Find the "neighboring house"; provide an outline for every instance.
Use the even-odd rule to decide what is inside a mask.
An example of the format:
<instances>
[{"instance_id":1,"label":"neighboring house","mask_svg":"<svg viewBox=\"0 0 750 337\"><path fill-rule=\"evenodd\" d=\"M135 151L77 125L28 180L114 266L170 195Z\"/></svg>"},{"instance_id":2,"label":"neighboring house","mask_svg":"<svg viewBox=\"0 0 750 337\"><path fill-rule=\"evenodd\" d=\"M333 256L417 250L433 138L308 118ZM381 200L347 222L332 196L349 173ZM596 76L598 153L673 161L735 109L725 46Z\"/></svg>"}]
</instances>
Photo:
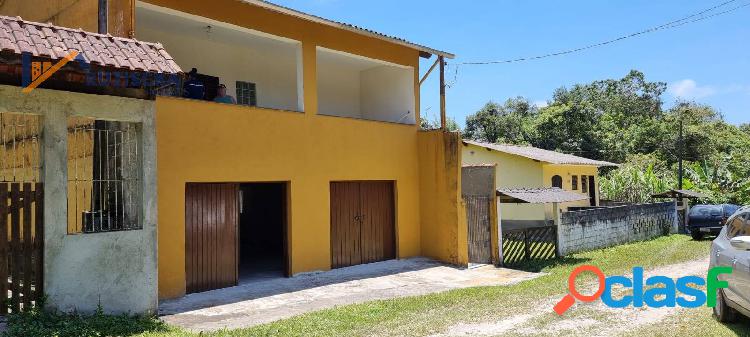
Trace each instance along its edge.
<instances>
[{"instance_id":1,"label":"neighboring house","mask_svg":"<svg viewBox=\"0 0 750 337\"><path fill-rule=\"evenodd\" d=\"M581 157L527 146L482 143L463 139L462 160L463 165L490 164L496 165L496 188L531 188L554 187L587 195L589 199L581 201L564 203L560 206L563 211L569 207L594 206L599 206L599 188L598 167L617 165L609 162L593 160ZM540 204L501 204L499 212L499 217L502 223L503 229L509 229L544 225L553 219L551 206Z\"/></svg>"},{"instance_id":2,"label":"neighboring house","mask_svg":"<svg viewBox=\"0 0 750 337\"><path fill-rule=\"evenodd\" d=\"M6 18L0 32L3 53L13 60L0 59L4 75L0 91L0 114L41 114L38 169L44 183L44 290L52 307L90 311L100 303L109 311L155 311L159 299L230 286L260 277L281 277L389 259L424 255L461 266L467 264L466 221L460 199L461 147L458 133L419 131L420 57L442 60L453 55L399 39L260 1L213 0L209 1L149 0L117 3L122 12L108 10L110 17L121 19L133 14L126 30L139 39L134 40ZM29 94L20 92L20 53L29 51L35 59L58 60L70 50L84 51L85 63L97 70L182 76L194 67L204 90L204 99L181 98L183 81L150 87L160 95L147 94L146 83L127 82L115 74L95 89L82 85L79 64L66 65L62 73ZM64 10L53 16L71 26L90 26L90 16ZM239 104L213 103L221 82ZM24 15L23 5L14 12L1 14Z\"/></svg>"}]
</instances>

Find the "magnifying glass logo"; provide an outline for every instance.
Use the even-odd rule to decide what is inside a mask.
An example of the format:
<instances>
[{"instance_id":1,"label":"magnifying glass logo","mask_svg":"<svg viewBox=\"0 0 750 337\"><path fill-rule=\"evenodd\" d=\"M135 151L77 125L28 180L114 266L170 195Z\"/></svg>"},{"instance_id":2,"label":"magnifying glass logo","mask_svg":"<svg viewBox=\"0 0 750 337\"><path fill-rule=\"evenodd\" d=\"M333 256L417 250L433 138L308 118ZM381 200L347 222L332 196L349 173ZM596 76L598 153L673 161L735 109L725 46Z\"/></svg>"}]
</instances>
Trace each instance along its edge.
<instances>
[{"instance_id":1,"label":"magnifying glass logo","mask_svg":"<svg viewBox=\"0 0 750 337\"><path fill-rule=\"evenodd\" d=\"M603 273L598 267L590 265L585 265L575 268L569 277L568 284L569 294L565 295L552 309L560 316L564 313L575 303L576 299L583 302L591 302L600 298L605 289L605 276ZM596 275L599 283L597 290L593 295L584 295L578 292L576 288L575 282L578 276L584 272L590 272Z\"/></svg>"}]
</instances>

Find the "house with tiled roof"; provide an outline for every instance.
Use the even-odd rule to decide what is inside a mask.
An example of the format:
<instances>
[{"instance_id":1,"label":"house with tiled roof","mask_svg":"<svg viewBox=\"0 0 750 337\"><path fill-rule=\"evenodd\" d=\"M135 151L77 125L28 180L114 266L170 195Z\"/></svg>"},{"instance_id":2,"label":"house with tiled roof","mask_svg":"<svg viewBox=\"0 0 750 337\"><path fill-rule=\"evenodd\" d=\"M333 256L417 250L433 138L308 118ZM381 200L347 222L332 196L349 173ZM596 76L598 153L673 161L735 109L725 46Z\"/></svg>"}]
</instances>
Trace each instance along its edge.
<instances>
[{"instance_id":1,"label":"house with tiled roof","mask_svg":"<svg viewBox=\"0 0 750 337\"><path fill-rule=\"evenodd\" d=\"M458 265L467 264L466 222L460 200L460 137L455 132L418 130L421 84L428 75L444 77L445 60L453 54L341 22L321 18L263 1L122 0L53 2L42 7L25 0L0 1L0 133L0 200L11 200L0 204L0 226L9 226L10 250L4 250L0 236L0 279L6 269L18 311L43 293L49 306L65 310L93 311L100 303L107 312L156 312L159 301L270 277L281 277L419 255ZM441 80L441 115L445 121L444 84ZM420 59L432 66L420 72Z\"/></svg>"},{"instance_id":2,"label":"house with tiled roof","mask_svg":"<svg viewBox=\"0 0 750 337\"><path fill-rule=\"evenodd\" d=\"M496 170L495 179L496 189L523 189L557 188L586 196L584 200L562 203L559 210L564 211L571 207L599 206L599 180L598 171L600 167L618 166L614 163L590 159L574 155L527 146L485 143L464 139L462 143L462 161L463 165L484 164L493 164ZM526 228L545 225L554 219L552 212L552 205L541 203L527 203L521 204L509 203L499 205L500 220L504 229Z\"/></svg>"}]
</instances>

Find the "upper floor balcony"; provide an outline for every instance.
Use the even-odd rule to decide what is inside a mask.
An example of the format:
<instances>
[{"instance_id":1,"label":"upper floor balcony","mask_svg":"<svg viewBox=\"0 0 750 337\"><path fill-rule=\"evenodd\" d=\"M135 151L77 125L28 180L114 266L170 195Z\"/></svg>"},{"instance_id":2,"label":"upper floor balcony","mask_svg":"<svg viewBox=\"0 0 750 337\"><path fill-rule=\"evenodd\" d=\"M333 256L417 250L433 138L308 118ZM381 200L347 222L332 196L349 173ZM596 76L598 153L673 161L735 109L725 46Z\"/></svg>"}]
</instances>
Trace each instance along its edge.
<instances>
[{"instance_id":1,"label":"upper floor balcony","mask_svg":"<svg viewBox=\"0 0 750 337\"><path fill-rule=\"evenodd\" d=\"M406 124L416 124L416 68L319 46L306 46L315 52L303 53L303 42L212 19L136 1L136 33L138 39L161 43L184 71L196 70L193 80L184 88L175 88L173 95L222 103L239 104L268 109L302 112L318 111L316 114ZM192 90L196 82L202 86L202 90ZM316 107L305 106L305 102L315 102ZM305 68L316 70L305 72Z\"/></svg>"}]
</instances>

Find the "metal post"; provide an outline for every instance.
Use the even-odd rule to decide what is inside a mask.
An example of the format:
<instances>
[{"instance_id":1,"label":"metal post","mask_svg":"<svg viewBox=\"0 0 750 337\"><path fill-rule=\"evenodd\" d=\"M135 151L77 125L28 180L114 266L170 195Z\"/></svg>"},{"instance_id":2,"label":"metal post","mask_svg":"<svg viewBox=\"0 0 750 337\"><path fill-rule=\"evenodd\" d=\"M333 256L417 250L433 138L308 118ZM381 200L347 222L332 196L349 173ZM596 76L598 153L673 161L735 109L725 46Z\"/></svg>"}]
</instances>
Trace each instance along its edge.
<instances>
[{"instance_id":1,"label":"metal post","mask_svg":"<svg viewBox=\"0 0 750 337\"><path fill-rule=\"evenodd\" d=\"M440 114L441 130L446 130L446 113L445 90L445 61L443 56L439 56L438 59L439 63L440 77Z\"/></svg>"},{"instance_id":2,"label":"metal post","mask_svg":"<svg viewBox=\"0 0 750 337\"><path fill-rule=\"evenodd\" d=\"M108 0L98 0L98 33L103 34L108 34Z\"/></svg>"},{"instance_id":3,"label":"metal post","mask_svg":"<svg viewBox=\"0 0 750 337\"><path fill-rule=\"evenodd\" d=\"M681 190L683 189L683 150L684 146L683 135L683 125L682 114L680 114L679 128L678 153L678 189Z\"/></svg>"}]
</instances>

